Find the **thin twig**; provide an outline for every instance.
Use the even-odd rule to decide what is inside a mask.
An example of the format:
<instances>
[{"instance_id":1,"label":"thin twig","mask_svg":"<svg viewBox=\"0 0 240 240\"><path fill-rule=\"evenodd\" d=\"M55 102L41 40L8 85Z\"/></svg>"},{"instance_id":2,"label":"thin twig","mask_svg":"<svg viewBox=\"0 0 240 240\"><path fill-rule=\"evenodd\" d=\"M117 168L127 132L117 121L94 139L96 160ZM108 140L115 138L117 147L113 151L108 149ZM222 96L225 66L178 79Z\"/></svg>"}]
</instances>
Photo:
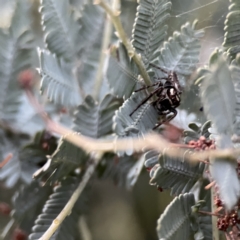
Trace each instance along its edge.
<instances>
[{"instance_id":1,"label":"thin twig","mask_svg":"<svg viewBox=\"0 0 240 240\"><path fill-rule=\"evenodd\" d=\"M217 218L213 216L212 217L212 236L214 240L219 240L219 231L217 227ZM214 212L216 211L216 207L214 203L214 198L215 194L214 192L215 190L213 186L211 189L211 211Z\"/></svg>"},{"instance_id":2,"label":"thin twig","mask_svg":"<svg viewBox=\"0 0 240 240\"><path fill-rule=\"evenodd\" d=\"M137 54L127 36L124 30L119 16L120 14L120 12L119 11L115 11L103 0L95 0L94 4L98 4L99 5L107 12L110 17L113 24L117 32L118 37L120 38L127 50L129 56L132 57L137 66L144 81L147 86L148 84L148 86L152 84L148 74L143 63L141 58L139 54Z\"/></svg>"},{"instance_id":3,"label":"thin twig","mask_svg":"<svg viewBox=\"0 0 240 240\"><path fill-rule=\"evenodd\" d=\"M122 151L129 150L129 148L134 151L139 152L150 150L154 150L158 152L163 152L165 149L165 153L169 156L177 158L184 155L184 158L193 162L198 162L202 159L213 158L211 159L220 158L225 158L229 160L235 160L240 154L240 149L222 149L216 150L194 151L186 151L186 149L180 148L162 138L159 134L153 133L146 134L143 138L128 138L113 140L109 140L95 139L84 136L69 129L49 119L47 125L48 130L56 133L61 135L68 141L83 149L88 152L99 152L118 151Z\"/></svg>"},{"instance_id":4,"label":"thin twig","mask_svg":"<svg viewBox=\"0 0 240 240\"><path fill-rule=\"evenodd\" d=\"M158 134L154 133L145 134L144 138L127 138L114 140L96 139L84 136L51 120L48 116L44 111L42 107L33 96L31 91L26 91L28 97L33 105L46 123L46 128L50 131L58 134L64 137L64 139L72 143L81 148L87 152L99 152L97 153L132 150L136 152L140 152L148 150L154 150L160 153L164 151L167 155L172 157L179 158L179 156L184 156L184 159L194 162L198 162L203 159L204 160L208 158L215 159L219 158L223 159L223 158L234 161L238 158L240 154L240 148L232 149L224 149L212 150L196 151L192 150L186 152L185 148L176 147L176 145L167 141L162 137Z\"/></svg>"},{"instance_id":5,"label":"thin twig","mask_svg":"<svg viewBox=\"0 0 240 240\"><path fill-rule=\"evenodd\" d=\"M12 152L11 154L10 152L0 164L0 169L3 167L10 161L13 156Z\"/></svg>"},{"instance_id":6,"label":"thin twig","mask_svg":"<svg viewBox=\"0 0 240 240\"><path fill-rule=\"evenodd\" d=\"M71 197L68 202L63 209L59 214L53 221L49 228L47 230L39 240L49 240L51 237L60 226L64 219L70 214L71 214L72 209L74 206L80 195L84 189L95 170L95 168L100 160L102 158L98 156L88 168L85 173L82 180L77 188Z\"/></svg>"}]
</instances>

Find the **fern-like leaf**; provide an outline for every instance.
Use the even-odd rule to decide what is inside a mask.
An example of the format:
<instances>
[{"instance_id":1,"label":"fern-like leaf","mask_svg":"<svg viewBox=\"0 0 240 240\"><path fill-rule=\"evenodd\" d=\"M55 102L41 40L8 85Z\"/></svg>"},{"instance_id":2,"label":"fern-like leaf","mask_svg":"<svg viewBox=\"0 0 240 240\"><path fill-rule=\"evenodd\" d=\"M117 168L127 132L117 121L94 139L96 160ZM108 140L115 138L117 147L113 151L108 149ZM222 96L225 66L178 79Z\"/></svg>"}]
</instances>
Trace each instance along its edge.
<instances>
[{"instance_id":1,"label":"fern-like leaf","mask_svg":"<svg viewBox=\"0 0 240 240\"><path fill-rule=\"evenodd\" d=\"M233 133L233 129L235 118L236 101L234 88L230 73L228 66L226 62L223 58L220 58L216 64L212 64L211 69L211 73L207 75L203 82L201 91L202 93L202 98L204 110L208 117L212 122L219 133Z\"/></svg>"},{"instance_id":2,"label":"fern-like leaf","mask_svg":"<svg viewBox=\"0 0 240 240\"><path fill-rule=\"evenodd\" d=\"M191 216L192 212L191 207L195 204L194 195L191 193L187 193L185 194L175 198L168 206L163 213L158 221L157 227L157 231L159 240L163 239L166 240L170 240L189 239L190 234L191 230L190 224L191 222Z\"/></svg>"},{"instance_id":3,"label":"fern-like leaf","mask_svg":"<svg viewBox=\"0 0 240 240\"><path fill-rule=\"evenodd\" d=\"M14 195L13 202L13 206L14 210L12 212L12 216L19 225L21 229L25 230L26 232L30 232L32 226L34 221L38 215L41 211L44 204L48 198L52 191L52 188L48 186L41 187L39 183L37 181L33 181L29 186L26 186L21 189Z\"/></svg>"},{"instance_id":4,"label":"fern-like leaf","mask_svg":"<svg viewBox=\"0 0 240 240\"><path fill-rule=\"evenodd\" d=\"M227 16L226 17L224 30L225 32L223 45L227 50L228 48L228 53L233 57L235 57L238 52L239 54L240 50L240 34L239 30L240 12L240 5L239 1L235 0L233 0L231 5L229 7L229 12Z\"/></svg>"},{"instance_id":5,"label":"fern-like leaf","mask_svg":"<svg viewBox=\"0 0 240 240\"><path fill-rule=\"evenodd\" d=\"M0 54L0 119L9 122L13 122L18 117L18 113L21 102L21 99L20 99L22 92L17 81L18 76L21 71L30 68L32 64L33 46L33 35L31 34L29 22L29 7L28 3L24 0L19 0L17 2L15 11L12 20L10 28L5 32L0 28L0 47L1 45Z\"/></svg>"},{"instance_id":6,"label":"fern-like leaf","mask_svg":"<svg viewBox=\"0 0 240 240\"><path fill-rule=\"evenodd\" d=\"M201 136L203 136L208 139L210 135L210 132L208 131L211 126L211 121L207 121L200 127L196 124L195 123L191 123L188 125L191 130L185 130L183 133L184 137L184 141L187 145L191 140L197 141Z\"/></svg>"},{"instance_id":7,"label":"fern-like leaf","mask_svg":"<svg viewBox=\"0 0 240 240\"><path fill-rule=\"evenodd\" d=\"M55 181L60 180L65 176L66 176L75 169L84 165L87 159L87 156L85 152L71 143L67 141L62 138L56 150L49 159L47 163L40 169L34 174L34 178L39 179L39 178L50 183L54 183Z\"/></svg>"},{"instance_id":8,"label":"fern-like leaf","mask_svg":"<svg viewBox=\"0 0 240 240\"><path fill-rule=\"evenodd\" d=\"M136 87L137 89L140 85L137 78L138 76L138 71L136 66L132 59L130 60L126 49L122 43L119 43L119 46L112 46L110 50L110 56L108 61L107 78L109 84L112 89L114 94L119 97L123 97L126 98L130 97L131 94Z\"/></svg>"},{"instance_id":9,"label":"fern-like leaf","mask_svg":"<svg viewBox=\"0 0 240 240\"><path fill-rule=\"evenodd\" d=\"M129 99L125 101L123 105L116 113L114 117L114 128L117 135L121 137L132 136L141 136L145 133L149 131L154 127L157 122L158 118L158 116L157 112L153 106L148 102L144 104L130 117L130 115L133 111L141 102L146 96L143 92L133 93Z\"/></svg>"},{"instance_id":10,"label":"fern-like leaf","mask_svg":"<svg viewBox=\"0 0 240 240\"><path fill-rule=\"evenodd\" d=\"M63 105L73 107L77 106L80 102L80 95L77 82L72 72L72 68L71 64L67 63L62 59L60 59L45 51L40 51L39 55L40 59L40 73L42 77L41 84L41 91L46 94L49 100Z\"/></svg>"},{"instance_id":11,"label":"fern-like leaf","mask_svg":"<svg viewBox=\"0 0 240 240\"><path fill-rule=\"evenodd\" d=\"M77 186L79 180L72 177L69 177L62 181L60 186L55 187L54 192L47 201L44 206L42 212L35 221L35 225L32 229L32 233L29 237L29 240L36 240L40 238L50 226L52 222L62 210L72 195ZM68 240L80 239L78 227L78 220L79 216L83 211L83 199L81 196L80 198L72 210L71 214L65 219L61 225L53 235L50 240L70 239Z\"/></svg>"},{"instance_id":12,"label":"fern-like leaf","mask_svg":"<svg viewBox=\"0 0 240 240\"><path fill-rule=\"evenodd\" d=\"M203 172L205 168L205 164L203 163L192 164L184 160L184 155L177 158L169 157L166 152L162 153L159 158L159 164L158 164L151 168L150 175L151 177L150 184L155 185L163 189L171 189L171 195L179 195L180 193L184 193L189 192L196 182L201 178L202 178ZM167 151L171 151L170 149Z\"/></svg>"},{"instance_id":13,"label":"fern-like leaf","mask_svg":"<svg viewBox=\"0 0 240 240\"><path fill-rule=\"evenodd\" d=\"M81 27L78 41L82 44L84 49L83 50L90 47L89 46L99 40L99 34L101 30L103 23L104 13L102 9L97 5L89 4L85 4L82 13L82 15L79 21L80 21Z\"/></svg>"},{"instance_id":14,"label":"fern-like leaf","mask_svg":"<svg viewBox=\"0 0 240 240\"><path fill-rule=\"evenodd\" d=\"M233 132L239 136L240 134L240 69L239 65L240 61L240 57L238 56L232 63L230 67L230 70L232 79L234 86L236 98L236 109L235 107L236 120L234 126L235 124L235 132Z\"/></svg>"},{"instance_id":15,"label":"fern-like leaf","mask_svg":"<svg viewBox=\"0 0 240 240\"><path fill-rule=\"evenodd\" d=\"M214 180L215 180L219 190L220 198L224 203L224 207L225 206L227 210L231 210L237 203L240 196L240 183L237 172L237 161L230 159L226 158L222 158L218 157L220 158L212 159L212 163L209 168L212 176ZM231 140L231 136L229 135L219 135L218 138L217 143L217 147L221 149L228 149L233 148L233 144ZM228 183L231 182L231 184Z\"/></svg>"},{"instance_id":16,"label":"fern-like leaf","mask_svg":"<svg viewBox=\"0 0 240 240\"><path fill-rule=\"evenodd\" d=\"M86 94L92 94L92 89L94 89L95 80L98 69L99 64L99 60L101 52L101 46L102 48L101 42L103 31L102 31L104 24L105 16L103 11L100 6L89 3L85 3L81 12L81 16L80 20L81 26L80 33L80 37L79 41L83 47L80 52L79 60L79 64L77 70L77 74L80 86ZM109 90L105 92L105 89L108 89L108 85L107 87L104 80L100 92L100 99L102 99Z\"/></svg>"},{"instance_id":17,"label":"fern-like leaf","mask_svg":"<svg viewBox=\"0 0 240 240\"><path fill-rule=\"evenodd\" d=\"M41 0L41 9L43 30L45 35L45 39L48 49L59 57L61 57L67 60L73 60L74 55L80 50L80 44L79 40L80 36L79 31L80 33L80 24L74 19L73 12L70 8L69 0L61 0L57 1L51 0Z\"/></svg>"},{"instance_id":18,"label":"fern-like leaf","mask_svg":"<svg viewBox=\"0 0 240 240\"><path fill-rule=\"evenodd\" d=\"M182 26L181 32L174 32L173 36L169 38L167 42L165 42L162 48L154 55L157 57L153 62L154 64L159 66L169 71L175 71L177 74L181 85L185 85L186 78L194 71L199 60L200 47L201 47L200 43L200 39L204 34L204 30L195 30L197 21L195 21L191 26L189 22ZM163 77L164 73L157 69L153 69L158 77Z\"/></svg>"},{"instance_id":19,"label":"fern-like leaf","mask_svg":"<svg viewBox=\"0 0 240 240\"><path fill-rule=\"evenodd\" d=\"M119 107L121 103L120 99L118 99L109 94L108 93L99 105L90 95L86 97L84 103L77 108L77 112L75 114L75 119L74 121L75 125L74 130L86 136L94 138L98 138L108 134L112 132L112 125L113 123L112 118L115 112Z\"/></svg>"},{"instance_id":20,"label":"fern-like leaf","mask_svg":"<svg viewBox=\"0 0 240 240\"><path fill-rule=\"evenodd\" d=\"M136 17L134 25L132 39L133 37L132 43L137 52L140 54L145 65L147 68L152 58L152 56L156 49L160 47L161 44L164 40L166 36L167 27L165 24L167 20L170 16L169 11L171 7L171 3L167 0L141 0L139 5L137 11Z\"/></svg>"}]
</instances>

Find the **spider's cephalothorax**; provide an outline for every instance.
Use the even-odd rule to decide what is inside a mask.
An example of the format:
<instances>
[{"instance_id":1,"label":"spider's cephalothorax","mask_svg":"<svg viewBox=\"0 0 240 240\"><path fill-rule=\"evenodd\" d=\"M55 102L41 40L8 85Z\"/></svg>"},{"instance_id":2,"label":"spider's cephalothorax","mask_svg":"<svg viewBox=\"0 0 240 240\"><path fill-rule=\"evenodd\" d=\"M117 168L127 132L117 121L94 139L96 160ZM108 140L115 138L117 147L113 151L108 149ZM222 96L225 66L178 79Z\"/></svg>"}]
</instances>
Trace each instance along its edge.
<instances>
[{"instance_id":1,"label":"spider's cephalothorax","mask_svg":"<svg viewBox=\"0 0 240 240\"><path fill-rule=\"evenodd\" d=\"M154 67L161 70L163 72L167 74L167 77L163 78L158 78L156 83L155 83L150 86L145 86L135 91L136 92L152 87L156 88L144 99L142 101L131 113L130 116L132 116L134 112L138 109L144 104L151 98L155 96L156 100L152 101L152 103L151 103L155 108L157 110L158 114L165 117L164 119L157 123L154 129L161 125L162 124L171 120L177 115L177 111L176 108L180 105L181 99L181 94L182 92L181 87L176 74L174 71L167 72L167 71L155 65L151 64ZM162 80L166 80L163 84ZM166 116L170 114L171 114L168 118Z\"/></svg>"}]
</instances>

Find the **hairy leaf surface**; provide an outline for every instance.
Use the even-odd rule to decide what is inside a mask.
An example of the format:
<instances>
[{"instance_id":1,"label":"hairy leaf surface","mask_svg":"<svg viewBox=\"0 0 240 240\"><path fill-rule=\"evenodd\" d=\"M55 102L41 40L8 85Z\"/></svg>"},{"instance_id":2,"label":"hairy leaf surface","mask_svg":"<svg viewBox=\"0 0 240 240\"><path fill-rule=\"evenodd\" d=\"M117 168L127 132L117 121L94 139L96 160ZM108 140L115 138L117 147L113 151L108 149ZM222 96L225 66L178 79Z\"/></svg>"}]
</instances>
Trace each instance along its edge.
<instances>
[{"instance_id":1,"label":"hairy leaf surface","mask_svg":"<svg viewBox=\"0 0 240 240\"><path fill-rule=\"evenodd\" d=\"M202 95L202 99L205 113L212 122L216 128L219 133L233 133L233 127L235 118L234 114L235 114L236 103L235 92L234 88L229 69L225 60L220 59L217 64L213 64L211 67L212 72L205 78L201 89Z\"/></svg>"},{"instance_id":2,"label":"hairy leaf surface","mask_svg":"<svg viewBox=\"0 0 240 240\"><path fill-rule=\"evenodd\" d=\"M192 211L191 208L195 203L194 196L192 193L186 193L186 194L176 197L167 207L163 213L158 221L157 228L158 239L170 240L189 239L191 229L190 225L191 219L190 219Z\"/></svg>"},{"instance_id":3,"label":"hairy leaf surface","mask_svg":"<svg viewBox=\"0 0 240 240\"><path fill-rule=\"evenodd\" d=\"M108 134L112 132L112 126L113 122L112 119L115 112L119 107L121 103L121 100L116 98L109 94L108 93L99 105L90 95L86 97L84 102L82 105L78 106L77 110L75 114L75 119L74 121L75 125L74 130L86 136L94 138L98 138Z\"/></svg>"},{"instance_id":4,"label":"hairy leaf surface","mask_svg":"<svg viewBox=\"0 0 240 240\"><path fill-rule=\"evenodd\" d=\"M29 240L36 240L40 238L44 234L51 224L54 219L55 219L65 206L68 201L72 195L77 186L79 180L71 177L69 177L62 181L60 186L55 187L54 192L44 206L42 212L35 221L35 225L32 229L32 233L29 237ZM72 240L77 239L81 239L79 235L78 222L79 215L83 212L82 207L83 209L83 199L81 196L78 201L73 208L71 213L63 222L51 238L51 240L57 240L66 239Z\"/></svg>"},{"instance_id":5,"label":"hairy leaf surface","mask_svg":"<svg viewBox=\"0 0 240 240\"><path fill-rule=\"evenodd\" d=\"M77 81L73 74L72 69L72 65L66 62L62 59L58 58L54 56L48 52L44 51L40 51L40 73L42 77L41 82L41 91L46 94L49 100L63 105L73 107L77 106L80 102L80 96Z\"/></svg>"},{"instance_id":6,"label":"hairy leaf surface","mask_svg":"<svg viewBox=\"0 0 240 240\"><path fill-rule=\"evenodd\" d=\"M138 88L140 85L137 78L138 76L138 70L133 60L130 60L126 49L122 43L121 44L120 42L118 47L114 46L111 47L110 52L110 56L108 61L107 78L108 81L111 88L112 88L113 92L116 96L121 97L128 98L136 87Z\"/></svg>"},{"instance_id":7,"label":"hairy leaf surface","mask_svg":"<svg viewBox=\"0 0 240 240\"><path fill-rule=\"evenodd\" d=\"M195 30L196 26L196 22L192 23L194 24L187 23L181 27L181 32L174 32L173 36L169 38L167 42L164 42L163 47L154 55L157 57L153 62L154 64L163 68L168 71L175 71L180 81L181 85L185 85L186 79L194 71L199 60L200 47L201 47L200 43L200 39L204 34L204 30ZM160 70L154 68L155 73L159 77L163 77L167 75Z\"/></svg>"},{"instance_id":8,"label":"hairy leaf surface","mask_svg":"<svg viewBox=\"0 0 240 240\"><path fill-rule=\"evenodd\" d=\"M137 93L133 93L129 99L125 101L121 108L117 111L114 117L114 124L115 132L116 132L118 136L122 137L131 136L141 136L145 133L152 130L156 123L157 123L158 117L157 111L153 107L150 102L148 102L144 104L131 116L130 115L135 108L141 103L146 96L143 92L139 92Z\"/></svg>"},{"instance_id":9,"label":"hairy leaf surface","mask_svg":"<svg viewBox=\"0 0 240 240\"><path fill-rule=\"evenodd\" d=\"M184 193L189 192L196 182L201 178L202 178L203 172L205 168L205 163L200 163L194 164L190 163L184 159L184 155L190 150L187 150L183 155L176 158L170 157L167 155L167 151L171 151L171 149L168 149L160 155L159 160L159 165L155 165L152 169L150 173L151 179L149 184L156 185L163 189L171 189L171 195L179 195L180 193Z\"/></svg>"},{"instance_id":10,"label":"hairy leaf surface","mask_svg":"<svg viewBox=\"0 0 240 240\"><path fill-rule=\"evenodd\" d=\"M53 53L60 57L62 57L67 60L73 60L74 55L80 50L80 44L79 40L80 34L79 35L80 28L80 24L74 19L73 12L70 8L69 0L58 0L57 2L53 0L41 0L41 9L43 30L45 35L45 39L48 49Z\"/></svg>"},{"instance_id":11,"label":"hairy leaf surface","mask_svg":"<svg viewBox=\"0 0 240 240\"><path fill-rule=\"evenodd\" d=\"M137 12L133 30L132 41L133 46L136 50L141 56L144 63L147 68L149 64L152 59L152 56L154 52L161 44L164 40L166 36L167 27L166 22L170 16L169 11L171 7L171 3L167 0L141 0L139 5L137 9Z\"/></svg>"}]
</instances>

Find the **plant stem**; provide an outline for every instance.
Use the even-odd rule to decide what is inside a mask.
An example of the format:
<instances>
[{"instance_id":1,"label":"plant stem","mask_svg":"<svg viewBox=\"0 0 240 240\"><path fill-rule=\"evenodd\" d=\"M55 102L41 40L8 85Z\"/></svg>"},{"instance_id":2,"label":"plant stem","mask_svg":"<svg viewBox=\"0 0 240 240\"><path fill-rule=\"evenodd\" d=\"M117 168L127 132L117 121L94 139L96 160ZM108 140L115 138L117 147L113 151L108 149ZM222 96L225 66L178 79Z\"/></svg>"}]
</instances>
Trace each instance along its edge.
<instances>
[{"instance_id":1,"label":"plant stem","mask_svg":"<svg viewBox=\"0 0 240 240\"><path fill-rule=\"evenodd\" d=\"M44 111L43 107L41 106L33 95L31 91L26 90L26 93L30 101L38 113L46 123L46 128L50 131L61 135L68 141L88 152L97 152L101 153L109 151L120 151L129 150L129 148L134 151L139 152L150 149L159 152L165 151L168 156L175 157L178 159L180 155L184 155L184 158L192 162L199 162L199 160L204 159L210 158L215 159L220 159L225 158L230 162L233 161L234 163L240 154L240 148L232 149L223 149L188 152L187 153L185 148L180 148L174 144L167 141L162 137L158 134L154 133L145 134L144 138L127 138L115 140L113 139L95 139L81 135L66 127L62 125L51 120L48 116Z\"/></svg>"},{"instance_id":2,"label":"plant stem","mask_svg":"<svg viewBox=\"0 0 240 240\"><path fill-rule=\"evenodd\" d=\"M64 219L71 213L72 209L74 206L80 195L84 189L95 170L95 169L101 158L102 157L97 157L93 162L88 168L85 173L82 180L77 188L74 192L70 199L63 209L55 219L52 223L48 229L39 240L49 240L51 237L60 226Z\"/></svg>"},{"instance_id":3,"label":"plant stem","mask_svg":"<svg viewBox=\"0 0 240 240\"><path fill-rule=\"evenodd\" d=\"M219 240L219 231L217 227L217 218L213 216L212 217L212 236L214 240ZM211 190L211 211L214 212L215 212L216 208L214 204L214 187L212 187Z\"/></svg>"},{"instance_id":4,"label":"plant stem","mask_svg":"<svg viewBox=\"0 0 240 240\"><path fill-rule=\"evenodd\" d=\"M148 85L148 86L152 84L148 74L143 63L141 58L139 54L137 54L127 36L124 30L119 16L120 14L120 12L119 11L115 11L103 0L95 0L94 4L98 4L107 12L110 17L113 24L117 32L118 37L120 38L127 50L129 56L133 58L134 61L138 67L140 73L146 85Z\"/></svg>"}]
</instances>

